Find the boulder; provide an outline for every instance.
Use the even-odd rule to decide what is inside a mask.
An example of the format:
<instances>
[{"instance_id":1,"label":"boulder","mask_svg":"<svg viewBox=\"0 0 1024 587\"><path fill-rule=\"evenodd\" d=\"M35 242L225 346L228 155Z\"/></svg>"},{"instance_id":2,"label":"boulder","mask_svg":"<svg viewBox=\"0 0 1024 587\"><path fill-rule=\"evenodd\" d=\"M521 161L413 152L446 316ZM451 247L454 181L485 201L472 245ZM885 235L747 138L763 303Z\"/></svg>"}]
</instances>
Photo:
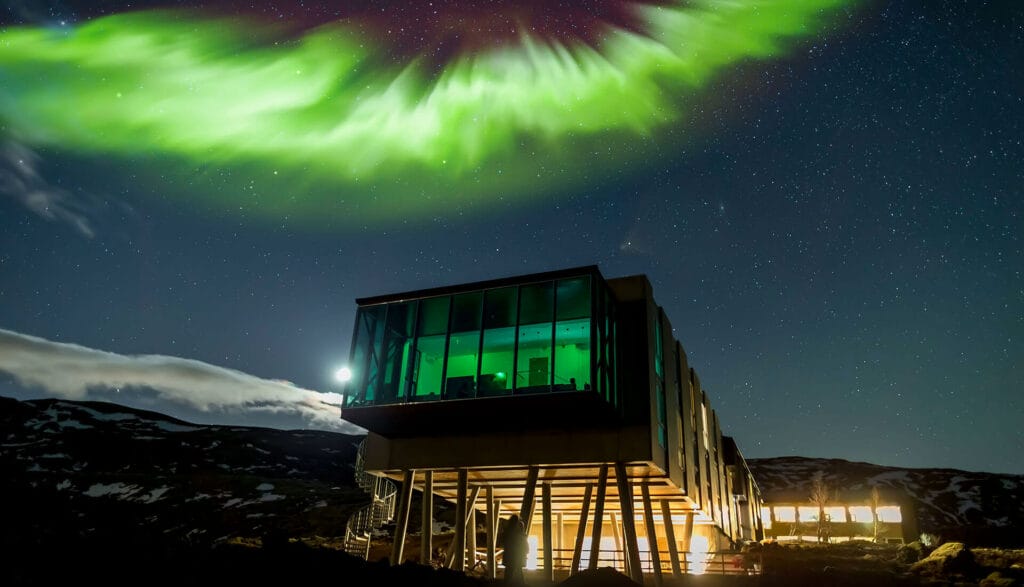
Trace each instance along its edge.
<instances>
[{"instance_id":1,"label":"boulder","mask_svg":"<svg viewBox=\"0 0 1024 587\"><path fill-rule=\"evenodd\" d=\"M929 554L929 556L915 563L910 569L914 572L927 575L968 575L975 569L976 565L973 554L965 544L960 542L948 542L938 547Z\"/></svg>"}]
</instances>

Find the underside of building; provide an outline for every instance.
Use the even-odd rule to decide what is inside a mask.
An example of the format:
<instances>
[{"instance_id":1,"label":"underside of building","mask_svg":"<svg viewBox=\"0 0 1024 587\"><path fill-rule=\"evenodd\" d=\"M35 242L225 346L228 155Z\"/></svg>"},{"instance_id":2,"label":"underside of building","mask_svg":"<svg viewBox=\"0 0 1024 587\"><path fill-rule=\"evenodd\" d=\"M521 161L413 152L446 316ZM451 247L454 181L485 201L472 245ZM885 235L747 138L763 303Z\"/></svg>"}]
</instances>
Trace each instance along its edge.
<instances>
[{"instance_id":1,"label":"underside of building","mask_svg":"<svg viewBox=\"0 0 1024 587\"><path fill-rule=\"evenodd\" d=\"M455 503L456 526L450 566L465 570L481 557L493 577L501 561L500 527L511 514L518 514L527 526L531 547L527 566L552 577L586 568L613 566L639 580L648 575L743 571L717 553L762 537L760 493L734 441L722 435L717 417L663 310L655 303L650 283L643 275L607 280L593 266L357 300L359 308L352 348L351 379L341 417L368 430L362 464L366 472L401 483L392 563L433 555L429 533L425 534L418 554L403 552L412 487L424 491L423 528L432 528L432 498ZM483 544L478 544L476 527L483 527Z\"/></svg>"}]
</instances>

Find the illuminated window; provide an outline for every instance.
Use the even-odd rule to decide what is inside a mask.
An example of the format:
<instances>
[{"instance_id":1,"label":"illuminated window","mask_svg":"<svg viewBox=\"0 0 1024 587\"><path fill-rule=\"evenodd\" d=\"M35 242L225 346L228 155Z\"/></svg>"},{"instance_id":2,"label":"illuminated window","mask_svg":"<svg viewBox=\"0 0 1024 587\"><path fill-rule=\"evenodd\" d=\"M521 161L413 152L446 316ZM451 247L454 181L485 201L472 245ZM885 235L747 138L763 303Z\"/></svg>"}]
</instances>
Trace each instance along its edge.
<instances>
[{"instance_id":1,"label":"illuminated window","mask_svg":"<svg viewBox=\"0 0 1024 587\"><path fill-rule=\"evenodd\" d=\"M462 399L476 397L476 380L481 332L482 296L480 291L454 296L452 302L451 331L449 336L445 388L445 399Z\"/></svg>"},{"instance_id":2,"label":"illuminated window","mask_svg":"<svg viewBox=\"0 0 1024 587\"><path fill-rule=\"evenodd\" d=\"M801 506L799 509L799 518L801 522L818 521L819 515L819 508L816 506Z\"/></svg>"},{"instance_id":3,"label":"illuminated window","mask_svg":"<svg viewBox=\"0 0 1024 587\"><path fill-rule=\"evenodd\" d=\"M776 522L796 522L796 508L792 506L777 506L773 508L774 512L774 518Z\"/></svg>"},{"instance_id":4,"label":"illuminated window","mask_svg":"<svg viewBox=\"0 0 1024 587\"><path fill-rule=\"evenodd\" d=\"M824 508L828 520L835 522L846 522L846 509L841 506L832 506Z\"/></svg>"},{"instance_id":5,"label":"illuminated window","mask_svg":"<svg viewBox=\"0 0 1024 587\"><path fill-rule=\"evenodd\" d=\"M483 351L481 356L480 377L477 396L488 396L512 394L511 376L513 369L513 359L515 336L516 308L516 288L511 287L486 291L484 299Z\"/></svg>"},{"instance_id":6,"label":"illuminated window","mask_svg":"<svg viewBox=\"0 0 1024 587\"><path fill-rule=\"evenodd\" d=\"M873 519L870 506L852 506L848 508L851 522L868 523L873 522Z\"/></svg>"},{"instance_id":7,"label":"illuminated window","mask_svg":"<svg viewBox=\"0 0 1024 587\"><path fill-rule=\"evenodd\" d=\"M519 304L518 351L515 382L516 393L533 393L550 391L553 324L554 296L554 288L551 282L521 286Z\"/></svg>"},{"instance_id":8,"label":"illuminated window","mask_svg":"<svg viewBox=\"0 0 1024 587\"><path fill-rule=\"evenodd\" d=\"M439 297L426 299L420 301L417 331L417 337L413 363L413 372L410 396L411 401L427 401L440 399L441 395L445 347L449 313L450 297Z\"/></svg>"},{"instance_id":9,"label":"illuminated window","mask_svg":"<svg viewBox=\"0 0 1024 587\"><path fill-rule=\"evenodd\" d=\"M899 506L881 506L876 509L879 521L890 523L898 523L902 521L901 512Z\"/></svg>"},{"instance_id":10,"label":"illuminated window","mask_svg":"<svg viewBox=\"0 0 1024 587\"><path fill-rule=\"evenodd\" d=\"M772 527L771 511L769 507L761 507L761 517L764 529L771 529Z\"/></svg>"},{"instance_id":11,"label":"illuminated window","mask_svg":"<svg viewBox=\"0 0 1024 587\"><path fill-rule=\"evenodd\" d=\"M558 281L556 295L555 354L554 390L559 391L569 391L582 390L590 387L591 353L591 284L589 276Z\"/></svg>"}]
</instances>

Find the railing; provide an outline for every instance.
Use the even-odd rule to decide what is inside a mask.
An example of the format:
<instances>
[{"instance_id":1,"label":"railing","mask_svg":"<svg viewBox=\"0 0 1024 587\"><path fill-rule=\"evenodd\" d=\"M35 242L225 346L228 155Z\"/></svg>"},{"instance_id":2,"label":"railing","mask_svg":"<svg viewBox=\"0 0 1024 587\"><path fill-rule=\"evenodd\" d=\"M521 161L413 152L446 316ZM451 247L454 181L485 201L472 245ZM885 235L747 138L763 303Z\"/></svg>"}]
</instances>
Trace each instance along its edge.
<instances>
[{"instance_id":1,"label":"railing","mask_svg":"<svg viewBox=\"0 0 1024 587\"><path fill-rule=\"evenodd\" d=\"M352 514L347 521L344 545L347 552L368 559L372 532L392 520L395 513L397 494L397 487L390 479L367 473L364 466L365 452L365 439L360 443L357 453L354 475L356 484L371 495L371 503Z\"/></svg>"},{"instance_id":2,"label":"railing","mask_svg":"<svg viewBox=\"0 0 1024 587\"><path fill-rule=\"evenodd\" d=\"M681 574L750 575L760 575L762 571L761 561L757 553L743 553L736 551L717 551L705 553L678 552ZM601 549L598 554L598 567L611 567L621 572L625 572L625 554L622 550L608 549ZM567 571L571 568L573 549L553 549L553 565L555 570ZM654 567L650 551L642 548L639 553L641 570L645 575L653 574ZM659 549L659 561L662 574L668 576L673 573L669 551ZM531 556L528 562L530 569L540 569L544 568L543 551L536 553L536 559ZM589 566L590 550L584 550L579 569L584 570Z\"/></svg>"}]
</instances>

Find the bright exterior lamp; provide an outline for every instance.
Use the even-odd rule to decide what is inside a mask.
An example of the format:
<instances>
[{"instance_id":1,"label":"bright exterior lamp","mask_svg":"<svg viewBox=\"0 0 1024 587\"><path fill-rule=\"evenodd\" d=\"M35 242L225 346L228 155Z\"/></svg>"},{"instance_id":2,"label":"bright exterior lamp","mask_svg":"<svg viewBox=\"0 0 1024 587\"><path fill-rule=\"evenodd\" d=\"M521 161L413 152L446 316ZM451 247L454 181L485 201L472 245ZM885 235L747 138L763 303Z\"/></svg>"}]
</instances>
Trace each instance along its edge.
<instances>
[{"instance_id":1,"label":"bright exterior lamp","mask_svg":"<svg viewBox=\"0 0 1024 587\"><path fill-rule=\"evenodd\" d=\"M352 372L350 368L346 366L343 366L336 370L334 374L335 379L339 382L344 383L348 382L352 376Z\"/></svg>"}]
</instances>

